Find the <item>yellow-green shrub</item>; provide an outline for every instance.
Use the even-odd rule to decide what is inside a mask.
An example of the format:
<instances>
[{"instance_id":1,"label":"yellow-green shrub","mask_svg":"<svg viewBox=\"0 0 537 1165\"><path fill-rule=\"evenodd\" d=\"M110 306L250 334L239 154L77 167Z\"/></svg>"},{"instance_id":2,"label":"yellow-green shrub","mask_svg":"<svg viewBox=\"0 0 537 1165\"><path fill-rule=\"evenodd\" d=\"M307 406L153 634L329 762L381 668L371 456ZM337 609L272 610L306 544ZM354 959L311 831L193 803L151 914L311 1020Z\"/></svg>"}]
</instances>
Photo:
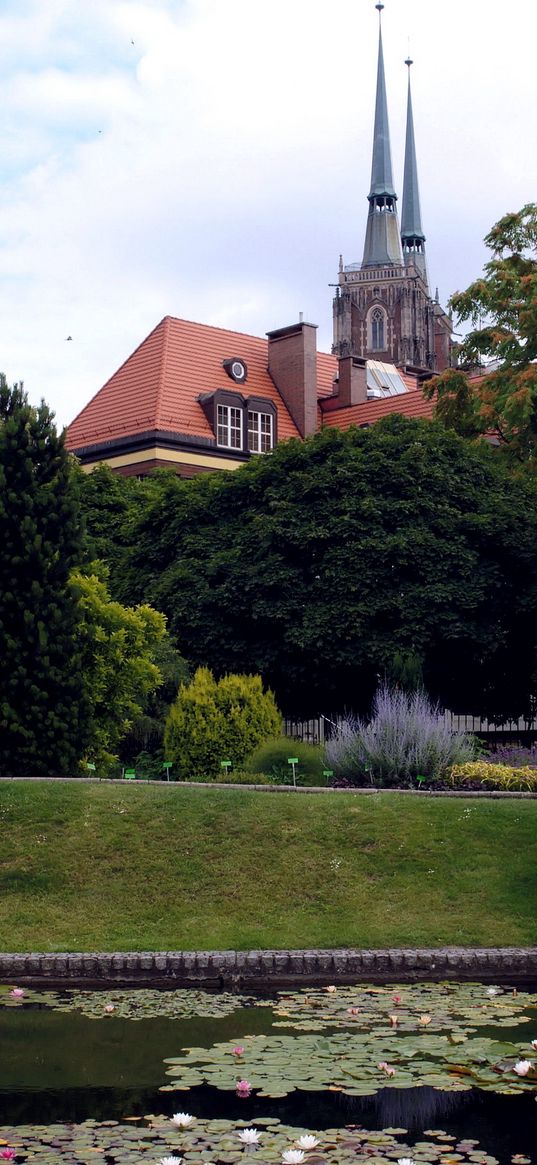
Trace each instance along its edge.
<instances>
[{"instance_id":1,"label":"yellow-green shrub","mask_svg":"<svg viewBox=\"0 0 537 1165\"><path fill-rule=\"evenodd\" d=\"M281 719L272 692L263 690L260 676L230 674L217 681L209 669L198 668L191 683L180 685L176 700L170 709L165 728L164 741L166 759L173 761L173 772L180 780L222 776L221 760L231 760L233 768L241 766L244 760L261 742L281 732Z\"/></svg>"},{"instance_id":2,"label":"yellow-green shrub","mask_svg":"<svg viewBox=\"0 0 537 1165\"><path fill-rule=\"evenodd\" d=\"M533 791L537 792L537 769L528 766L517 768L501 764L492 764L482 760L453 766L449 773L450 784L456 786L479 783L484 786L504 790Z\"/></svg>"}]
</instances>

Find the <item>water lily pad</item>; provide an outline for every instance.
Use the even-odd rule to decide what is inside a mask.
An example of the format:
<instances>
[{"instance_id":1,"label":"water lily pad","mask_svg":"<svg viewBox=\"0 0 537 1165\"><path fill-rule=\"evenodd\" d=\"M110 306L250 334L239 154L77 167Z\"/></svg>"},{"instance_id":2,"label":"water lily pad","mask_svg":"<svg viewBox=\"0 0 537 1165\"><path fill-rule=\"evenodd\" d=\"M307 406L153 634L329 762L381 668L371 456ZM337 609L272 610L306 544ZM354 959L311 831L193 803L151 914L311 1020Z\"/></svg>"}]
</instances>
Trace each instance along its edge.
<instances>
[{"instance_id":1,"label":"water lily pad","mask_svg":"<svg viewBox=\"0 0 537 1165\"><path fill-rule=\"evenodd\" d=\"M450 1091L475 1087L500 1092L521 1092L535 1089L534 1072L521 1076L514 1072L514 1066L523 1056L526 1046L497 1041L486 1035L468 1037L463 1045L454 1047L446 1035L432 1033L430 1029L405 1033L387 1032L374 1027L371 1031L356 1033L350 1040L347 1033L338 1031L322 1037L312 1034L248 1036L241 1071L261 1096L282 1097L297 1088L306 1091L339 1090L349 1095L371 1095L390 1084L399 1088L407 1088L425 1084ZM196 1047L185 1049L179 1056L166 1059L167 1074L171 1079L165 1090L208 1084L223 1090L236 1089L237 1069L232 1051L233 1041L214 1044L210 1049Z\"/></svg>"},{"instance_id":2,"label":"water lily pad","mask_svg":"<svg viewBox=\"0 0 537 1165\"><path fill-rule=\"evenodd\" d=\"M238 1134L244 1123L199 1118L193 1127L178 1133L166 1116L154 1115L139 1123L138 1127L108 1122L87 1121L79 1125L21 1126L1 1130L2 1139L8 1144L17 1147L17 1161L24 1164L35 1161L43 1165L88 1165L101 1159L109 1165L137 1165L145 1158L153 1162L165 1156L180 1156L186 1162L212 1162L216 1165L280 1165L283 1151L296 1145L297 1140L306 1130L282 1124L275 1118L262 1118L255 1122L260 1134L260 1147L251 1151L241 1145ZM372 1165L386 1165L386 1161L405 1157L432 1162L438 1161L438 1146L432 1141L422 1141L415 1147L404 1142L405 1130L386 1130L372 1133L347 1127L314 1132L319 1141L314 1153L307 1153L307 1165L352 1165L358 1155ZM457 1165L498 1165L496 1159L483 1152L476 1151L476 1142L467 1143L467 1153L457 1158ZM527 1159L520 1156L512 1165L526 1165Z\"/></svg>"},{"instance_id":3,"label":"water lily pad","mask_svg":"<svg viewBox=\"0 0 537 1165\"><path fill-rule=\"evenodd\" d=\"M232 1014L240 1008L268 1006L270 1001L228 992L213 992L192 989L162 990L140 989L112 989L105 991L88 991L73 989L62 991L25 989L22 997L13 997L11 985L0 985L0 1007L38 1007L61 1011L77 1011L92 1019L106 1019L112 1016L134 1020L153 1019L158 1017L184 1019L200 1017L207 1018L221 1018Z\"/></svg>"},{"instance_id":4,"label":"water lily pad","mask_svg":"<svg viewBox=\"0 0 537 1165\"><path fill-rule=\"evenodd\" d=\"M511 1026L527 1021L531 1016L537 1021L537 996L524 992L512 992L499 988L488 988L479 983L455 983L446 982L381 986L362 985L338 987L334 993L323 989L280 993L274 1008L278 1026L310 1031L333 1027L344 1027L349 1030L370 1030L374 1027L394 1027L399 1031L414 1031L424 1026L436 1031L449 1031L457 1035L463 1035L483 1026Z\"/></svg>"}]
</instances>

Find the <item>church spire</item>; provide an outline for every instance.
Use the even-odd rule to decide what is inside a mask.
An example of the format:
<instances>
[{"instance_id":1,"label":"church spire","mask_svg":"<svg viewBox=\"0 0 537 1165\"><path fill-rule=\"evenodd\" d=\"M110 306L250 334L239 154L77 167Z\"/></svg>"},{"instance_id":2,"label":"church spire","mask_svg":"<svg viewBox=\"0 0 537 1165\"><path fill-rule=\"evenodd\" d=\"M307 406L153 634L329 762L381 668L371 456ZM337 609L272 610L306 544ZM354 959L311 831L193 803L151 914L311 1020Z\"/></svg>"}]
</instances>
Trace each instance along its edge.
<instances>
[{"instance_id":1,"label":"church spire","mask_svg":"<svg viewBox=\"0 0 537 1165\"><path fill-rule=\"evenodd\" d=\"M391 264L402 265L402 257L396 208L396 195L393 182L386 91L384 69L381 22L381 15L384 5L380 2L375 5L379 13L379 38L377 82L373 147L369 209L362 266L367 267Z\"/></svg>"},{"instance_id":2,"label":"church spire","mask_svg":"<svg viewBox=\"0 0 537 1165\"><path fill-rule=\"evenodd\" d=\"M414 265L420 272L427 286L427 272L424 243L425 237L421 223L421 217L413 120L410 76L411 58L404 61L408 68L408 85L407 116L402 214L401 236L405 266Z\"/></svg>"}]
</instances>

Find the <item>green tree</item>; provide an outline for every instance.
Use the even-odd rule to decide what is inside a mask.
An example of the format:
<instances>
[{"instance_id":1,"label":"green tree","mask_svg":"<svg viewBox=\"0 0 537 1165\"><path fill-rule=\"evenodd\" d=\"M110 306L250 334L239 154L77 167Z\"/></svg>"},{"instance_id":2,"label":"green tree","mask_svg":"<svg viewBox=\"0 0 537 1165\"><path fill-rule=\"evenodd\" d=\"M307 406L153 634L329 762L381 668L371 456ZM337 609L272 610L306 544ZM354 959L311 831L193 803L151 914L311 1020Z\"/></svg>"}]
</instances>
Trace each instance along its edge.
<instances>
[{"instance_id":1,"label":"green tree","mask_svg":"<svg viewBox=\"0 0 537 1165\"><path fill-rule=\"evenodd\" d=\"M133 718L131 726L121 742L119 753L123 761L133 763L142 752L145 756L147 764L151 763L152 769L157 771L163 760L163 741L165 724L170 707L176 698L179 685L188 683L190 676L188 664L174 646L167 632L156 645L152 660L158 668L161 676L161 684L149 694L144 710L137 716Z\"/></svg>"},{"instance_id":2,"label":"green tree","mask_svg":"<svg viewBox=\"0 0 537 1165\"><path fill-rule=\"evenodd\" d=\"M32 408L22 386L8 387L4 376L0 376L0 774L5 775L58 775L72 773L83 750L86 728L85 696L76 641L77 610L75 600L66 583L71 569L80 560L82 541L76 478L62 435L57 435L52 414L44 403Z\"/></svg>"},{"instance_id":3,"label":"green tree","mask_svg":"<svg viewBox=\"0 0 537 1165\"><path fill-rule=\"evenodd\" d=\"M505 215L492 229L484 241L493 255L484 267L484 274L465 291L454 293L449 303L458 324L470 322L471 329L458 348L459 367L447 370L425 387L426 396L437 399L436 415L446 425L467 438L492 433L502 448L515 460L535 463L537 445L537 203L525 205L519 213ZM468 369L480 375L468 381ZM493 361L490 369L484 361Z\"/></svg>"},{"instance_id":4,"label":"green tree","mask_svg":"<svg viewBox=\"0 0 537 1165\"><path fill-rule=\"evenodd\" d=\"M175 702L170 709L165 728L165 747L167 759L174 761L174 772L180 778L215 777L221 773L220 762L229 759L234 766L241 765L260 743L278 734L281 730L281 719L271 692L264 692L260 676L227 674L217 681L209 669L199 667L190 683L181 685Z\"/></svg>"},{"instance_id":5,"label":"green tree","mask_svg":"<svg viewBox=\"0 0 537 1165\"><path fill-rule=\"evenodd\" d=\"M146 604L132 609L110 599L105 579L95 574L87 576L75 570L70 578L70 590L76 601L78 618L77 633L79 660L89 714L85 753L86 759L105 768L114 760L120 743L132 724L143 712L151 695L163 679L155 661L165 630L165 618Z\"/></svg>"},{"instance_id":6,"label":"green tree","mask_svg":"<svg viewBox=\"0 0 537 1165\"><path fill-rule=\"evenodd\" d=\"M469 443L431 421L412 421L393 415L363 431L327 429L307 442L290 441L234 472L186 481L164 480L135 533L126 577L131 587L130 602L145 598L167 614L171 634L188 659L217 673L256 671L273 690L285 714L367 710L379 678L389 674L397 653L422 665L425 688L455 710L522 715L536 682L537 606L537 515L535 482L522 475L515 479L487 442Z\"/></svg>"}]
</instances>

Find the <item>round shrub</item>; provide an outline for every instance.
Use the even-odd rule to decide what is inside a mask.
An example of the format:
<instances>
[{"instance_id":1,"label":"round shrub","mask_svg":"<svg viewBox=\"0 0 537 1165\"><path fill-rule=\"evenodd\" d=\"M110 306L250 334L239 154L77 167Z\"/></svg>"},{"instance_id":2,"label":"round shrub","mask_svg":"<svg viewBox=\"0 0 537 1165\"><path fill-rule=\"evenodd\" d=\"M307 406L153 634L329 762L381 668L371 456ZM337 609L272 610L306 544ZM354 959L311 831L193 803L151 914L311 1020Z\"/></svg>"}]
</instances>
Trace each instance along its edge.
<instances>
[{"instance_id":1,"label":"round shrub","mask_svg":"<svg viewBox=\"0 0 537 1165\"><path fill-rule=\"evenodd\" d=\"M320 746L286 737L280 737L261 744L246 761L245 768L253 777L264 776L274 783L288 784L293 782L292 766L288 762L288 757L298 757L298 763L295 767L297 783L304 785L323 785L327 782L323 774L323 752Z\"/></svg>"},{"instance_id":2,"label":"round shrub","mask_svg":"<svg viewBox=\"0 0 537 1165\"><path fill-rule=\"evenodd\" d=\"M271 737L281 729L281 717L276 706L272 692L264 690L259 676L229 674L217 681L209 669L199 667L190 683L180 685L177 697L169 712L165 725L164 744L166 759L173 762L174 779L215 779L222 776L221 760L230 760L233 767L241 767L245 758L263 741Z\"/></svg>"}]
</instances>

